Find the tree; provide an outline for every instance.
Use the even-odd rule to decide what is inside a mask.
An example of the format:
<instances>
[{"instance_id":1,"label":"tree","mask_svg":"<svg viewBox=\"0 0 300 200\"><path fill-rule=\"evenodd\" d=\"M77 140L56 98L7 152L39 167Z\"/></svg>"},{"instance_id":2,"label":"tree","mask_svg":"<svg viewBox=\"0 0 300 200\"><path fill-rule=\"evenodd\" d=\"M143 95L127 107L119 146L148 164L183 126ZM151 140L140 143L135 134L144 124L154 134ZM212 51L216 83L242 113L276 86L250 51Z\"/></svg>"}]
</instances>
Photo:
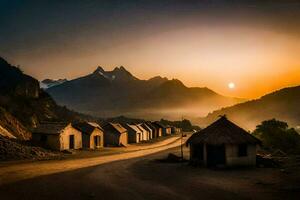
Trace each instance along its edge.
<instances>
[{"instance_id":1,"label":"tree","mask_svg":"<svg viewBox=\"0 0 300 200\"><path fill-rule=\"evenodd\" d=\"M273 149L279 149L288 153L300 153L300 136L295 129L291 128L289 128L287 123L275 119L271 119L271 120L264 121L259 125L258 125L253 133L255 136L262 140L264 146Z\"/></svg>"}]
</instances>

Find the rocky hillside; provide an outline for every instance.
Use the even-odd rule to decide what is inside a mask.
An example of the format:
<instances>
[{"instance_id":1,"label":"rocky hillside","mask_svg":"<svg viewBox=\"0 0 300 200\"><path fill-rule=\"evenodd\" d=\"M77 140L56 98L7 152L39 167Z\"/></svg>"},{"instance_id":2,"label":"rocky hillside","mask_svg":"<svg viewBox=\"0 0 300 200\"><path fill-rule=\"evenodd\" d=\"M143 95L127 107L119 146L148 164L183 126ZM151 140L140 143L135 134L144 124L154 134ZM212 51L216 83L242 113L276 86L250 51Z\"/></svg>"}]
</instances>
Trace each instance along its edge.
<instances>
[{"instance_id":1,"label":"rocky hillside","mask_svg":"<svg viewBox=\"0 0 300 200\"><path fill-rule=\"evenodd\" d=\"M33 160L31 159L40 160L59 158L61 156L60 153L56 152L49 151L39 147L35 147L23 144L20 143L15 140L11 140L7 138L0 135L0 155L1 161L17 160L24 159L28 159Z\"/></svg>"},{"instance_id":2,"label":"rocky hillside","mask_svg":"<svg viewBox=\"0 0 300 200\"><path fill-rule=\"evenodd\" d=\"M8 62L1 58L0 59L0 123L2 135L7 135L7 131L19 139L28 139L31 137L30 130L36 126L39 122L46 121L74 120L82 117L78 114L69 110L65 107L58 106L52 98L47 93L40 89L39 82L35 79L25 74L18 68L9 64Z\"/></svg>"},{"instance_id":3,"label":"rocky hillside","mask_svg":"<svg viewBox=\"0 0 300 200\"><path fill-rule=\"evenodd\" d=\"M0 57L0 95L5 96L19 96L29 98L38 98L39 92L39 82L35 79L27 75L22 73L22 71L18 68L14 66L12 66L5 60Z\"/></svg>"},{"instance_id":4,"label":"rocky hillside","mask_svg":"<svg viewBox=\"0 0 300 200\"><path fill-rule=\"evenodd\" d=\"M296 128L300 126L300 86L295 87L291 87L282 89L266 95L259 99L250 101L225 108L210 113L207 117L199 119L198 123L203 126L208 124L215 120L220 115L226 114L228 117L244 127L245 128L253 130L260 122L270 119L275 118L282 121L288 122L289 125Z\"/></svg>"},{"instance_id":5,"label":"rocky hillside","mask_svg":"<svg viewBox=\"0 0 300 200\"><path fill-rule=\"evenodd\" d=\"M111 71L105 71L103 68L99 67L92 73L86 76L78 78L50 88L46 91L61 105L65 105L73 109L81 112L104 117L111 117L121 115L132 117L151 119L159 119L163 117L171 119L174 118L179 118L183 115L188 115L196 113L206 113L215 109L241 102L237 99L222 96L207 88L191 88L187 87L180 81L176 79L169 80L159 76L146 80L140 80L121 66Z\"/></svg>"}]
</instances>

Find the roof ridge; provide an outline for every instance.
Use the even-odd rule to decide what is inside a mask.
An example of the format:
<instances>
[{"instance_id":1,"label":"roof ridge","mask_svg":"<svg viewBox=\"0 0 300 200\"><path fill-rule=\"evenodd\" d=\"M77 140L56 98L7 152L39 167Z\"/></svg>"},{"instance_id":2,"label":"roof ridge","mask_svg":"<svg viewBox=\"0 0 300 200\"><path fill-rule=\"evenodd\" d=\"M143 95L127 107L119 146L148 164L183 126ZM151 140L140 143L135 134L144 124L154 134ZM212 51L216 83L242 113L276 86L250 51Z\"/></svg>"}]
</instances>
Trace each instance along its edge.
<instances>
[{"instance_id":1,"label":"roof ridge","mask_svg":"<svg viewBox=\"0 0 300 200\"><path fill-rule=\"evenodd\" d=\"M230 144L237 143L260 143L260 141L244 129L238 126L238 125L227 119L227 117L222 116L222 117L211 124L205 128L198 132L188 139L187 143L195 142L196 143L204 143L219 144L232 143Z\"/></svg>"}]
</instances>

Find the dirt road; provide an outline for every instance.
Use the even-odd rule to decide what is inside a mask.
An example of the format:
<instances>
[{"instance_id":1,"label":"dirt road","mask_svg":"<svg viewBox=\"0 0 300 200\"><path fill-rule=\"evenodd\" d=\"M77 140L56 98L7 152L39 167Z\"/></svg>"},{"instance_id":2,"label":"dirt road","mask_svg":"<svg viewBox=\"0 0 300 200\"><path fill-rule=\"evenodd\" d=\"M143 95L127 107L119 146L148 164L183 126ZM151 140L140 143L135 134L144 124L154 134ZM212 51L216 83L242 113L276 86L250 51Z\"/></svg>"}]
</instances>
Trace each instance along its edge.
<instances>
[{"instance_id":1,"label":"dirt road","mask_svg":"<svg viewBox=\"0 0 300 200\"><path fill-rule=\"evenodd\" d=\"M68 199L77 200L91 200L95 199L112 200L174 200L225 199L253 199L257 200L261 199L265 200L270 199L298 199L300 193L296 186L298 180L291 181L296 174L289 174L283 173L278 169L252 169L230 170L211 170L203 168L195 168L187 165L187 163L166 163L157 161L157 159L164 158L170 152L179 154L179 148L174 148L162 152L132 159L113 162L86 168L48 175L20 181L0 186L0 200L15 200L19 199L26 200L64 200Z\"/></svg>"},{"instance_id":2,"label":"dirt road","mask_svg":"<svg viewBox=\"0 0 300 200\"><path fill-rule=\"evenodd\" d=\"M133 145L129 147L124 150L124 148L120 154L109 155L97 157L68 160L60 160L44 161L25 163L8 164L4 164L0 165L0 186L4 184L31 178L39 176L62 172L76 169L94 166L115 161L124 160L144 156L165 150L171 148L175 147L180 145L180 137L173 137L162 141L148 145L141 146L137 146Z\"/></svg>"}]
</instances>

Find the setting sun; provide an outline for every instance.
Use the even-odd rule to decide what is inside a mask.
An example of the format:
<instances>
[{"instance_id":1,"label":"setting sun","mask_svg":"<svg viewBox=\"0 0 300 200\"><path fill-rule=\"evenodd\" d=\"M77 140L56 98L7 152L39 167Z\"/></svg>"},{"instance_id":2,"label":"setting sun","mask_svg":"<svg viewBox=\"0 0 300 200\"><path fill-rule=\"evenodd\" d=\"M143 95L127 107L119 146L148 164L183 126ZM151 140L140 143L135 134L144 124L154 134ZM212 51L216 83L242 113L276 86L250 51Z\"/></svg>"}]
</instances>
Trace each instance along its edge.
<instances>
[{"instance_id":1,"label":"setting sun","mask_svg":"<svg viewBox=\"0 0 300 200\"><path fill-rule=\"evenodd\" d=\"M234 89L235 88L235 84L232 82L231 81L228 85L229 90L230 89Z\"/></svg>"}]
</instances>

